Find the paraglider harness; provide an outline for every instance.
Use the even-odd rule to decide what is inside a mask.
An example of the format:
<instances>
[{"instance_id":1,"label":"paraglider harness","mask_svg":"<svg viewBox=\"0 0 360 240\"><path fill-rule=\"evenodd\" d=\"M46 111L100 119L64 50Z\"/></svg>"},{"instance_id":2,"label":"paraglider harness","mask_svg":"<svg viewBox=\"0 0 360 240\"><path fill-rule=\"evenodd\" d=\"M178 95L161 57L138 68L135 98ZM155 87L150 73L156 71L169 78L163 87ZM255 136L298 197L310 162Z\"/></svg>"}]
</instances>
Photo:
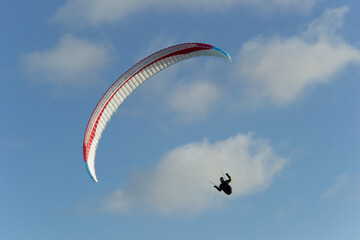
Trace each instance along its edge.
<instances>
[{"instance_id":1,"label":"paraglider harness","mask_svg":"<svg viewBox=\"0 0 360 240\"><path fill-rule=\"evenodd\" d=\"M232 188L229 184L231 181L232 180L228 173L226 173L226 175L228 178L228 180L224 180L223 176L222 178L221 176L220 181L221 182L219 186L214 185L215 188L220 192L220 191L224 191L225 194L230 195L232 192Z\"/></svg>"}]
</instances>

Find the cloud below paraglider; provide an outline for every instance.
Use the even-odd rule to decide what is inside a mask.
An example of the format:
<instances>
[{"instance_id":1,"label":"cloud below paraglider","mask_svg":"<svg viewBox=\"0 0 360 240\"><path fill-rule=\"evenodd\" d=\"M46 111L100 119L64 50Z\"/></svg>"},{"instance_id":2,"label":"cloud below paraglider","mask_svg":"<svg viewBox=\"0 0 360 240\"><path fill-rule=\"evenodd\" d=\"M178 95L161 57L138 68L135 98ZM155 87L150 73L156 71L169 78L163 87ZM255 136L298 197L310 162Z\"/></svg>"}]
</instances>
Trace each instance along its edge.
<instances>
[{"instance_id":1,"label":"cloud below paraglider","mask_svg":"<svg viewBox=\"0 0 360 240\"><path fill-rule=\"evenodd\" d=\"M80 83L93 81L98 79L100 73L105 67L111 57L111 46L101 43L95 43L86 39L78 38L66 34L55 46L49 49L22 55L20 58L22 64L26 72L37 77L46 82L50 82L68 85L76 85Z\"/></svg>"},{"instance_id":2,"label":"cloud below paraglider","mask_svg":"<svg viewBox=\"0 0 360 240\"><path fill-rule=\"evenodd\" d=\"M236 59L234 70L236 78L239 77L244 80L241 87L244 96L241 100L241 104L246 106L250 105L254 106L265 103L282 106L291 103L306 93L306 91L318 85L329 82L348 65L353 63L360 64L360 51L356 48L345 41L338 33L338 29L342 27L344 15L350 10L346 7L342 7L325 11L320 17L309 24L307 30L289 38L277 36L266 39L262 37L257 37L244 44Z\"/></svg>"},{"instance_id":3,"label":"cloud below paraglider","mask_svg":"<svg viewBox=\"0 0 360 240\"><path fill-rule=\"evenodd\" d=\"M95 0L68 0L66 4L59 8L55 15L53 16L52 21L64 23L70 25L78 24L79 25L97 25L103 23L118 21L128 16L142 12L148 9L158 9L162 10L175 9L182 9L192 11L209 11L213 12L226 10L238 6L249 6L261 9L267 11L275 9L280 9L285 11L300 12L309 12L319 0L309 0L305 1L299 0L227 0L221 1L211 0L213 1L205 0L192 1L190 0L177 1L155 0L151 1L143 0L130 0L126 1L108 0L99 1Z\"/></svg>"},{"instance_id":4,"label":"cloud below paraglider","mask_svg":"<svg viewBox=\"0 0 360 240\"><path fill-rule=\"evenodd\" d=\"M282 170L289 159L278 157L269 141L265 139L256 139L253 133L245 135L240 134L212 144L205 140L188 144L172 150L151 170L134 172L125 183L123 188L115 191L102 201L101 209L108 212L115 212L124 213L138 209L149 208L163 214L195 215L223 204L225 200L234 199L238 197L258 192L269 187L274 179ZM228 171L232 178L233 193L229 198L215 189L210 182L218 183L218 178L222 175L220 170Z\"/></svg>"}]
</instances>

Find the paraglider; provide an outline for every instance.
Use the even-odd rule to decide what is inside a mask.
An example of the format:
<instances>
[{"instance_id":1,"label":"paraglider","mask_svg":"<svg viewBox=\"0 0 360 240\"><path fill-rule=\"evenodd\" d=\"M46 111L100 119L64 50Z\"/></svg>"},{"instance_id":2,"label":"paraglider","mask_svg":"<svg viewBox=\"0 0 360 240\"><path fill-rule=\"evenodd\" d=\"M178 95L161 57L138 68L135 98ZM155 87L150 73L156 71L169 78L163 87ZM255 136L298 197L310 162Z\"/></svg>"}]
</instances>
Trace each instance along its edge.
<instances>
[{"instance_id":1,"label":"paraglider","mask_svg":"<svg viewBox=\"0 0 360 240\"><path fill-rule=\"evenodd\" d=\"M219 192L223 191L225 194L230 195L232 192L232 188L229 184L232 180L229 174L227 172L226 175L228 178L228 180L224 180L223 176L222 178L221 176L220 181L221 182L219 186L214 185L214 186Z\"/></svg>"},{"instance_id":2,"label":"paraglider","mask_svg":"<svg viewBox=\"0 0 360 240\"><path fill-rule=\"evenodd\" d=\"M166 68L176 63L190 58L202 56L213 56L223 58L231 62L231 57L224 51L209 44L197 43L185 43L166 48L155 53L147 57L132 67L113 83L100 100L94 110L89 120L85 133L83 144L83 155L86 166L91 178L96 182L98 182L95 171L95 157L98 144L106 125L118 108L133 91L153 75Z\"/></svg>"}]
</instances>

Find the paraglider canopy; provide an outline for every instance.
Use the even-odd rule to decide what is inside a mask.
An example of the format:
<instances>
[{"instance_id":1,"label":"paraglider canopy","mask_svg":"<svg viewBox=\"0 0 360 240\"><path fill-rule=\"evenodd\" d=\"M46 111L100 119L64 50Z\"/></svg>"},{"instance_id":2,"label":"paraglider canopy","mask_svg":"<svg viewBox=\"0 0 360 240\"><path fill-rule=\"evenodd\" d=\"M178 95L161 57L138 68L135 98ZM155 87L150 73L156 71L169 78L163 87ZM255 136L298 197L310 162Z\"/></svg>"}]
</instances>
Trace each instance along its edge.
<instances>
[{"instance_id":1,"label":"paraglider canopy","mask_svg":"<svg viewBox=\"0 0 360 240\"><path fill-rule=\"evenodd\" d=\"M96 151L99 141L107 123L113 114L129 95L138 87L153 75L166 68L174 64L187 59L200 56L210 56L221 57L231 62L231 57L224 51L211 45L202 43L185 43L166 48L151 55L137 63L121 76L105 93L96 106L89 120L85 133L83 145L83 156L88 171L92 179L96 182L98 182L95 172L95 159Z\"/></svg>"}]
</instances>

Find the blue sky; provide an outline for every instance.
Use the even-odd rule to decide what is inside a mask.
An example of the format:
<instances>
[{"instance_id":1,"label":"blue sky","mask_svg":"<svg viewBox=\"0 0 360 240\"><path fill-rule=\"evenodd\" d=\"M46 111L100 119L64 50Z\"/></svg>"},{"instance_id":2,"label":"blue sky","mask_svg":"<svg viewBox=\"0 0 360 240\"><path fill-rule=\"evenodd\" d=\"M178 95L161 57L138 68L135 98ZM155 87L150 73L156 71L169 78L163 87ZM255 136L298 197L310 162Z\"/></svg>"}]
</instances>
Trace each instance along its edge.
<instances>
[{"instance_id":1,"label":"blue sky","mask_svg":"<svg viewBox=\"0 0 360 240\"><path fill-rule=\"evenodd\" d=\"M266 0L190 1L121 1L70 0L66 1L2 1L0 9L1 48L0 67L2 74L0 97L2 105L0 147L0 239L212 239L227 238L252 240L259 239L294 240L343 239L356 240L360 238L360 195L359 130L360 50L358 25L360 6L359 1L297 0ZM82 158L82 142L87 122L100 97L120 75L144 57L165 47L184 42L202 42L217 46L232 55L232 63L216 58L205 57L184 61L157 74L134 92L116 112L103 134L96 156L96 166L99 183L94 183L88 175ZM231 174L234 193L230 197L216 191L208 181L217 182L221 174L220 169Z\"/></svg>"}]
</instances>

